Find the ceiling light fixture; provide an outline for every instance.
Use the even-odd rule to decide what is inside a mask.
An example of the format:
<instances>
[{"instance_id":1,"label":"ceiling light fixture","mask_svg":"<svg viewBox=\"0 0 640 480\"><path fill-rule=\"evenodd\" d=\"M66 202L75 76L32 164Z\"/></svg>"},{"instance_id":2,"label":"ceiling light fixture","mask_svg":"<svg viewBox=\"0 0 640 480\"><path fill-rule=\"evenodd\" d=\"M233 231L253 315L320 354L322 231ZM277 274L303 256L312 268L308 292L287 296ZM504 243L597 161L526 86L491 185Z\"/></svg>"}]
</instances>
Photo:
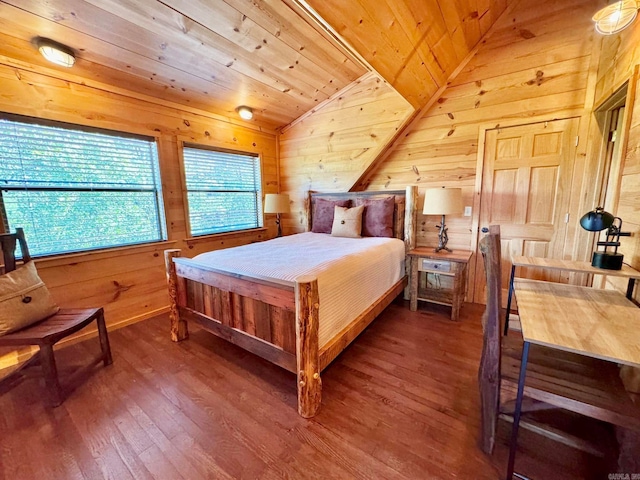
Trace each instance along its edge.
<instances>
[{"instance_id":1,"label":"ceiling light fixture","mask_svg":"<svg viewBox=\"0 0 640 480\"><path fill-rule=\"evenodd\" d=\"M44 58L51 62L64 67L72 67L75 63L76 60L75 55L72 49L62 44L46 38L37 38L36 43L39 51Z\"/></svg>"},{"instance_id":2,"label":"ceiling light fixture","mask_svg":"<svg viewBox=\"0 0 640 480\"><path fill-rule=\"evenodd\" d=\"M617 33L628 27L636 19L638 10L638 5L636 0L620 0L605 7L597 12L592 19L595 23L595 27L597 32L604 35L612 35Z\"/></svg>"},{"instance_id":3,"label":"ceiling light fixture","mask_svg":"<svg viewBox=\"0 0 640 480\"><path fill-rule=\"evenodd\" d=\"M246 106L240 106L236 108L236 111L242 119L247 120L251 120L253 117L253 111L250 107Z\"/></svg>"}]
</instances>

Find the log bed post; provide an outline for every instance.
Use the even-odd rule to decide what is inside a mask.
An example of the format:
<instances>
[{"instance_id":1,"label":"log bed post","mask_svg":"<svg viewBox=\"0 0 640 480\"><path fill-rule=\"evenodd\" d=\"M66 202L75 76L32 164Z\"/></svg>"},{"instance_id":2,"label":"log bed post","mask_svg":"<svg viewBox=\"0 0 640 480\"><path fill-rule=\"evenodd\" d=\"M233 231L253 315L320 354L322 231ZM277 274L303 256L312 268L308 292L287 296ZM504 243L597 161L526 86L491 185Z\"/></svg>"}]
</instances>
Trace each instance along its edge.
<instances>
[{"instance_id":1,"label":"log bed post","mask_svg":"<svg viewBox=\"0 0 640 480\"><path fill-rule=\"evenodd\" d=\"M305 418L313 417L319 409L321 401L321 384L319 358L318 327L319 298L317 280L312 277L302 277L297 279L295 287L296 303L296 346L297 370L298 413Z\"/></svg>"},{"instance_id":2,"label":"log bed post","mask_svg":"<svg viewBox=\"0 0 640 480\"><path fill-rule=\"evenodd\" d=\"M312 229L312 213L313 215L312 208L313 208L312 203L312 196L311 198L312 191L308 191L305 200L304 208L306 219L306 231L311 233Z\"/></svg>"},{"instance_id":3,"label":"log bed post","mask_svg":"<svg viewBox=\"0 0 640 480\"><path fill-rule=\"evenodd\" d=\"M184 284L185 280L177 276L175 263L173 262L173 258L181 256L181 249L169 249L164 251L166 272L170 304L169 307L169 315L171 327L171 337L172 341L177 342L188 338L188 329L187 322L180 318L178 306L179 304L179 295L184 293L185 286Z\"/></svg>"},{"instance_id":4,"label":"log bed post","mask_svg":"<svg viewBox=\"0 0 640 480\"><path fill-rule=\"evenodd\" d=\"M405 204L404 233L405 253L407 253L415 248L417 239L417 216L418 188L414 185L410 185L406 187ZM405 262L405 272L408 278L412 278L411 271L411 262L409 256L407 256ZM408 284L404 291L404 299L409 301L410 295L410 287Z\"/></svg>"},{"instance_id":5,"label":"log bed post","mask_svg":"<svg viewBox=\"0 0 640 480\"><path fill-rule=\"evenodd\" d=\"M416 247L417 223L417 213L418 191L417 186L411 185L406 187L405 206L405 214L404 235L405 247L406 253Z\"/></svg>"}]
</instances>

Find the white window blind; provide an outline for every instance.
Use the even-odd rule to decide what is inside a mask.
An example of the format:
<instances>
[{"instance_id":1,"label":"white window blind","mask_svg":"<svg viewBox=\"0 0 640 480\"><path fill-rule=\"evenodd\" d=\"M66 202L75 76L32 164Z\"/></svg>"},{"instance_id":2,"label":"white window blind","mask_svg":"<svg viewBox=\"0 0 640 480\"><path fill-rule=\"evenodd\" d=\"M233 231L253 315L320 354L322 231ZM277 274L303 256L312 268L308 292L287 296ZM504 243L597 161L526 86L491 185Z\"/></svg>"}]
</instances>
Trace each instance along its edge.
<instances>
[{"instance_id":1,"label":"white window blind","mask_svg":"<svg viewBox=\"0 0 640 480\"><path fill-rule=\"evenodd\" d=\"M263 223L262 208L262 195L260 161L258 157L250 154L211 150L185 145L183 152L184 167L191 235L195 236L242 230L260 227Z\"/></svg>"},{"instance_id":2,"label":"white window blind","mask_svg":"<svg viewBox=\"0 0 640 480\"><path fill-rule=\"evenodd\" d=\"M153 138L113 134L80 127L71 128L65 124L37 123L17 121L14 117L0 118L0 211L8 228L13 231L18 227L24 228L30 251L34 256L73 252L156 241L166 238L163 217L156 145Z\"/></svg>"}]
</instances>

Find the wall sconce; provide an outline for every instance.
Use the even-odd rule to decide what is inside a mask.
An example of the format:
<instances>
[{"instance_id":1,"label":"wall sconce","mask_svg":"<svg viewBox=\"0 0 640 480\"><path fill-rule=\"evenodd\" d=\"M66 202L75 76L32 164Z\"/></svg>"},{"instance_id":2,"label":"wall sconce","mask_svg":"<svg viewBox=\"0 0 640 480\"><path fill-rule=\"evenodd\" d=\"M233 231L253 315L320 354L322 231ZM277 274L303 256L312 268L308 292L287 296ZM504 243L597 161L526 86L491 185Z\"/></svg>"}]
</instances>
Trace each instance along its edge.
<instances>
[{"instance_id":1,"label":"wall sconce","mask_svg":"<svg viewBox=\"0 0 640 480\"><path fill-rule=\"evenodd\" d=\"M604 35L612 35L617 33L628 27L636 19L638 8L637 0L620 0L599 10L592 19L595 23L595 27L597 32Z\"/></svg>"},{"instance_id":2,"label":"wall sconce","mask_svg":"<svg viewBox=\"0 0 640 480\"><path fill-rule=\"evenodd\" d=\"M436 228L439 228L438 243L438 247L434 250L437 252L444 250L448 252L452 252L452 250L446 247L448 240L447 229L445 225L445 214L461 214L463 210L462 199L462 190L459 188L443 188L437 188L427 189L425 193L425 198L423 210L423 215L442 215L441 222Z\"/></svg>"},{"instance_id":3,"label":"wall sconce","mask_svg":"<svg viewBox=\"0 0 640 480\"><path fill-rule=\"evenodd\" d=\"M242 119L247 120L251 120L253 117L253 111L250 107L246 106L240 106L236 108L236 111Z\"/></svg>"},{"instance_id":4,"label":"wall sconce","mask_svg":"<svg viewBox=\"0 0 640 480\"><path fill-rule=\"evenodd\" d=\"M281 213L287 213L290 211L289 194L265 194L264 213L276 213L277 236L281 238L282 234L280 216Z\"/></svg>"},{"instance_id":5,"label":"wall sconce","mask_svg":"<svg viewBox=\"0 0 640 480\"><path fill-rule=\"evenodd\" d=\"M631 236L630 232L621 232L622 220L605 211L602 207L597 207L596 209L585 214L580 220L580 224L582 228L588 231L598 232L607 229L606 241L597 241L597 247L604 246L605 248L603 252L597 251L593 252L591 265L599 268L613 270L621 270L623 262L623 254L617 253L617 250L620 245L619 236ZM610 252L606 251L608 247L614 247L614 251Z\"/></svg>"},{"instance_id":6,"label":"wall sconce","mask_svg":"<svg viewBox=\"0 0 640 480\"><path fill-rule=\"evenodd\" d=\"M39 51L42 56L49 61L58 65L69 68L73 66L76 60L75 55L72 49L62 44L46 38L38 37L36 40L36 44Z\"/></svg>"}]
</instances>

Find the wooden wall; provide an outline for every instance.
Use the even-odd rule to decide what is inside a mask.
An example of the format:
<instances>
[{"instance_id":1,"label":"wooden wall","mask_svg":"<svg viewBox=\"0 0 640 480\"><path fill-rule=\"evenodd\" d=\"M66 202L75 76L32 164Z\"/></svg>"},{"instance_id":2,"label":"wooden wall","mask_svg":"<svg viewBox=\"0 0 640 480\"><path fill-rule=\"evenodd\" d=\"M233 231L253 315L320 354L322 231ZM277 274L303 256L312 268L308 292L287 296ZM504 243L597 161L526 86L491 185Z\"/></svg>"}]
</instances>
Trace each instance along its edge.
<instances>
[{"instance_id":1,"label":"wooden wall","mask_svg":"<svg viewBox=\"0 0 640 480\"><path fill-rule=\"evenodd\" d=\"M73 80L57 78L58 74L41 68L36 72L5 60L0 65L0 83L2 87L0 98L0 111L153 136L157 137L169 242L48 258L36 261L39 272L60 306L104 306L108 325L113 328L154 315L165 310L168 304L164 267L163 249L183 247L185 256L192 256L203 251L252 242L276 234L272 216L267 216L264 223L270 228L243 233L222 235L187 241L181 176L178 157L180 140L256 153L262 157L264 192L278 192L277 151L275 132L262 132L255 127L247 128L238 121L189 109L180 109L160 100L151 102L123 92L113 93L104 88L91 88ZM16 353L0 352L0 368L15 361Z\"/></svg>"},{"instance_id":2,"label":"wooden wall","mask_svg":"<svg viewBox=\"0 0 640 480\"><path fill-rule=\"evenodd\" d=\"M368 189L397 189L409 184L418 184L422 193L426 187L454 186L463 188L464 205L473 207L472 217L447 217L451 247L475 250L477 238L484 131L491 128L531 123L559 118L580 117L581 138L572 189L575 196L571 209L578 214L585 203L590 206L594 193L593 182L588 181L590 168L585 155L587 149L586 132L589 124L593 90L598 47L591 17L598 6L598 1L521 0L507 17L503 17L494 27L492 34L484 40L477 53L444 92L432 108L428 110L390 156L371 176ZM437 243L437 217L419 217L418 245L433 245ZM571 245L579 232L570 232Z\"/></svg>"},{"instance_id":3,"label":"wooden wall","mask_svg":"<svg viewBox=\"0 0 640 480\"><path fill-rule=\"evenodd\" d=\"M626 150L623 146L623 155L618 186L619 192L614 202L615 214L623 219L623 230L632 232L634 236L622 239L621 251L625 254L625 261L640 270L640 97L638 93L639 81L637 75L637 69L640 62L640 22L636 21L632 26L618 35L605 38L602 45L596 90L596 105L602 103L625 83L629 83L626 103L628 132Z\"/></svg>"},{"instance_id":4,"label":"wooden wall","mask_svg":"<svg viewBox=\"0 0 640 480\"><path fill-rule=\"evenodd\" d=\"M633 233L631 237L621 237L621 246L619 251L624 254L624 261L635 268L640 270L640 94L640 80L637 75L640 62L640 21L636 20L633 25L621 33L603 40L599 66L596 93L596 106L603 102L624 84L628 82L628 88L626 108L628 116L626 126L628 130L626 147L623 148L617 197L614 202L615 214L623 219L623 230ZM640 369L623 368L623 377L628 388L640 394ZM626 283L608 282L616 288L624 289ZM640 288L636 287L635 298L640 299Z\"/></svg>"},{"instance_id":5,"label":"wooden wall","mask_svg":"<svg viewBox=\"0 0 640 480\"><path fill-rule=\"evenodd\" d=\"M388 143L395 133L410 116L414 108L384 81L374 74L367 74L335 96L331 100L305 116L285 130L279 137L281 180L282 191L291 194L292 212L283 218L283 228L285 233L303 232L307 226L304 204L308 190L325 192L348 191L363 172Z\"/></svg>"}]
</instances>

